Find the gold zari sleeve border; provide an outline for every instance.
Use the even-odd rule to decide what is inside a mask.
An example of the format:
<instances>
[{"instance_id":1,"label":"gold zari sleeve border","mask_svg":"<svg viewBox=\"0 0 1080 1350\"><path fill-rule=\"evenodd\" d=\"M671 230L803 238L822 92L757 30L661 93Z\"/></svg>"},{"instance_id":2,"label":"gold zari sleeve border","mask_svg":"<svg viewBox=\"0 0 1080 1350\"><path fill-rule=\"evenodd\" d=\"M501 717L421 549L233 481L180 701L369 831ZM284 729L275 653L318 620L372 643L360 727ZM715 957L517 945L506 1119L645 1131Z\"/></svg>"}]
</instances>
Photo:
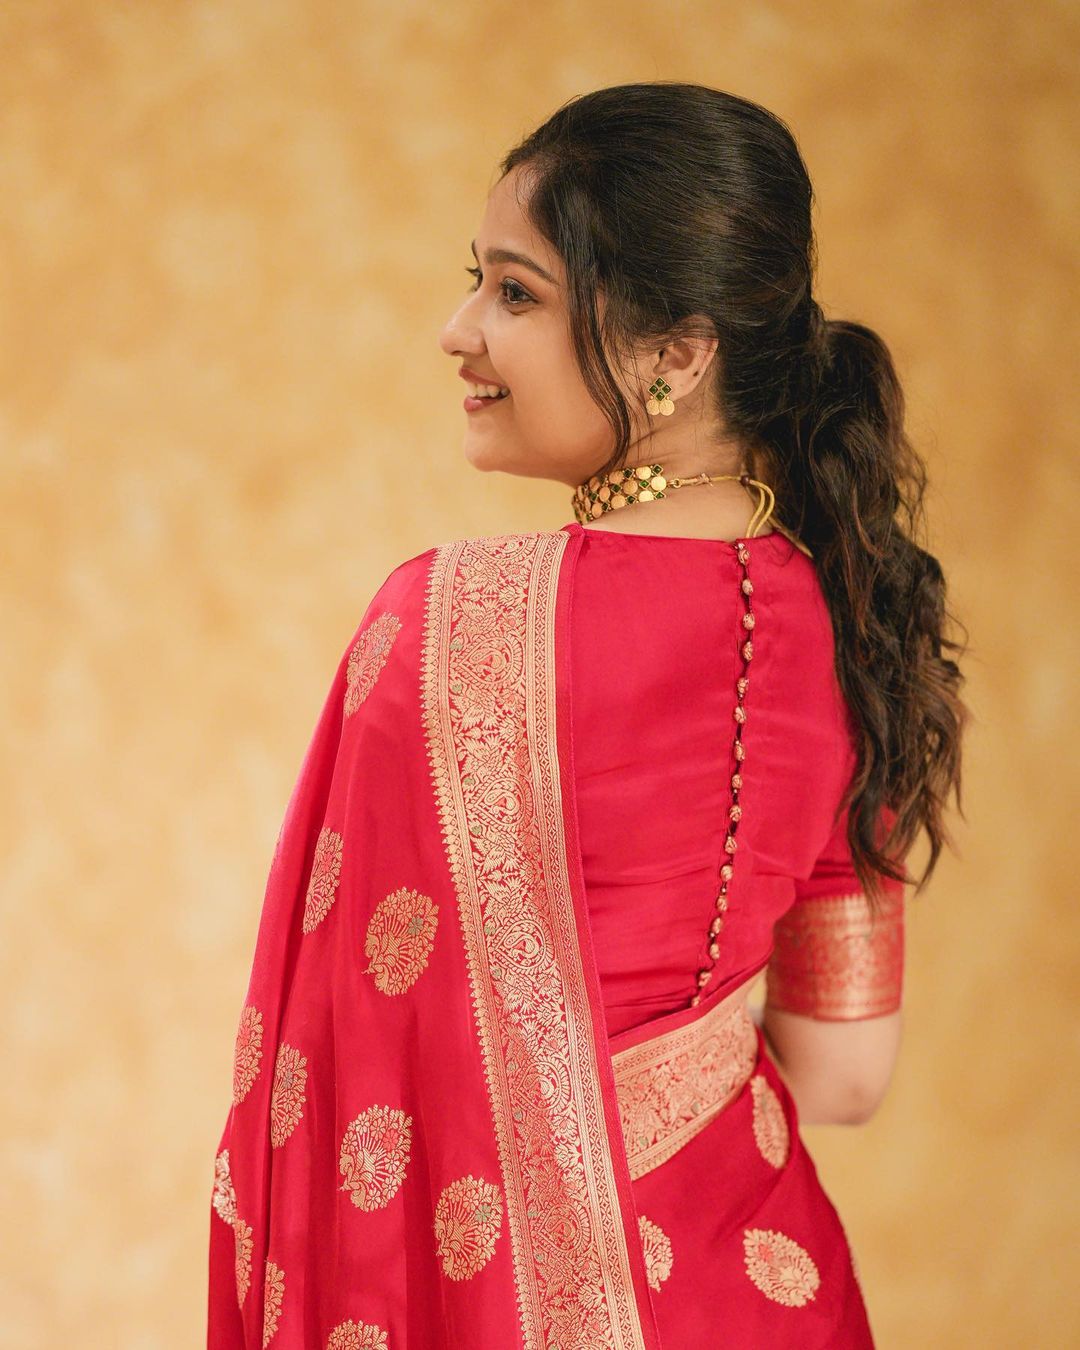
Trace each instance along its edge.
<instances>
[{"instance_id":1,"label":"gold zari sleeve border","mask_svg":"<svg viewBox=\"0 0 1080 1350\"><path fill-rule=\"evenodd\" d=\"M889 889L878 902L877 914L872 913L868 899L862 892L800 899L774 925L774 949L766 970L766 1006L824 1020L854 1020L892 1013L901 1007L904 948L904 892Z\"/></svg>"}]
</instances>

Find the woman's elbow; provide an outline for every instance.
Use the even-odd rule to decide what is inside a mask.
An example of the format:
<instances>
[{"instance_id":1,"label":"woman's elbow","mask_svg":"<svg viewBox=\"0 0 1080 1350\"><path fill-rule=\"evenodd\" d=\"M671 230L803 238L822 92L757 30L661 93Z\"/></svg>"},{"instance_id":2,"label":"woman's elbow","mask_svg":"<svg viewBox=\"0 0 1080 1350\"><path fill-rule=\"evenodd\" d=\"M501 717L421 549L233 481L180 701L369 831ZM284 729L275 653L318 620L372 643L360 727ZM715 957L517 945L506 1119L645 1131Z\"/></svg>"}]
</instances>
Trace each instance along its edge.
<instances>
[{"instance_id":1,"label":"woman's elbow","mask_svg":"<svg viewBox=\"0 0 1080 1350\"><path fill-rule=\"evenodd\" d=\"M884 1100L888 1090L888 1083L868 1082L857 1082L847 1086L838 1103L839 1114L835 1124L862 1125L868 1123L877 1112Z\"/></svg>"},{"instance_id":2,"label":"woman's elbow","mask_svg":"<svg viewBox=\"0 0 1080 1350\"><path fill-rule=\"evenodd\" d=\"M833 1076L808 1080L794 1075L777 1065L778 1072L784 1080L793 1099L800 1124L813 1126L820 1125L863 1125L873 1118L883 1101L887 1089L874 1084Z\"/></svg>"}]
</instances>

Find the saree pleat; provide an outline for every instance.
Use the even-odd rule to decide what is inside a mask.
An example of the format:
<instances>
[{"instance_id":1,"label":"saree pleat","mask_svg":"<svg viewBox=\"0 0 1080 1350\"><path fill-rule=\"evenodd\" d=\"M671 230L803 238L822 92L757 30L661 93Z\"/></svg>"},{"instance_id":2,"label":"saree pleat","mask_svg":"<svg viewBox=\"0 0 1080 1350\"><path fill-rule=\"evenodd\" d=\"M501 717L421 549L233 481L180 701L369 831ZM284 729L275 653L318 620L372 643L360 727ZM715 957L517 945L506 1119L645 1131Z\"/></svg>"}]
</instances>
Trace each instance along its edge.
<instances>
[{"instance_id":1,"label":"saree pleat","mask_svg":"<svg viewBox=\"0 0 1080 1350\"><path fill-rule=\"evenodd\" d=\"M210 1220L208 1345L432 1350L487 1346L508 1350L679 1350L710 1346L872 1346L845 1234L799 1138L793 1104L726 979L704 998L615 1037L608 1033L586 897L575 803L568 632L581 532L563 530L454 541L404 562L382 584L340 662L283 821L270 871L235 1048L233 1098L216 1156Z\"/></svg>"}]
</instances>

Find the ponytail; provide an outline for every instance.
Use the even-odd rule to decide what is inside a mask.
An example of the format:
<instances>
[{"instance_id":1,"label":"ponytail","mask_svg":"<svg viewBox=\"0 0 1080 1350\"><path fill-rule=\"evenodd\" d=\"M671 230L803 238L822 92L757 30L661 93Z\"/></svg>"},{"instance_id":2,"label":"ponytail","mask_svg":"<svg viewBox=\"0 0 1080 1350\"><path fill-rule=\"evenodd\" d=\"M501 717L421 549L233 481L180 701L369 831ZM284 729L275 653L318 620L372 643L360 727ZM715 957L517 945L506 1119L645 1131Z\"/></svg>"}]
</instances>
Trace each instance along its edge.
<instances>
[{"instance_id":1,"label":"ponytail","mask_svg":"<svg viewBox=\"0 0 1080 1350\"><path fill-rule=\"evenodd\" d=\"M940 562L917 542L924 525L925 466L904 432L904 397L889 350L874 330L853 321L826 321L812 301L806 359L810 369L808 401L766 451L778 504L790 504L779 514L811 551L834 628L837 678L854 718L858 763L843 804L849 805L848 840L856 871L869 897L880 895L879 875L907 880L902 860L922 828L929 838L930 858L916 890L924 888L949 837L942 818L951 789L961 809L961 739L969 713L958 696L964 680L954 656L965 648L947 634L946 588ZM881 837L886 820L892 831Z\"/></svg>"}]
</instances>

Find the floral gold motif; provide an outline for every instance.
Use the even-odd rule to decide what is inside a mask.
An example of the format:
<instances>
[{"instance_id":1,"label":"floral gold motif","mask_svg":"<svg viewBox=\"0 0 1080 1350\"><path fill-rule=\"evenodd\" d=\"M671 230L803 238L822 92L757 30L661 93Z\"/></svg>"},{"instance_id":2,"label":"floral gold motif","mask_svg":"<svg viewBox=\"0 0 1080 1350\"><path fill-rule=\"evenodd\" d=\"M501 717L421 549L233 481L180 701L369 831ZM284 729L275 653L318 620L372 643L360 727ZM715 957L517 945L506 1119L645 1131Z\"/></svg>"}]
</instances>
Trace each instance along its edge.
<instances>
[{"instance_id":1,"label":"floral gold motif","mask_svg":"<svg viewBox=\"0 0 1080 1350\"><path fill-rule=\"evenodd\" d=\"M485 1265L493 1254L502 1219L502 1202L499 1188L493 1183L468 1175L451 1183L443 1190L435 1209L434 1226L437 1248L446 1275L453 1280L462 1280L472 1277Z\"/></svg>"},{"instance_id":2,"label":"floral gold motif","mask_svg":"<svg viewBox=\"0 0 1080 1350\"><path fill-rule=\"evenodd\" d=\"M253 1244L252 1227L237 1216L233 1224L235 1247L235 1272L238 1304L242 1305L250 1285Z\"/></svg>"},{"instance_id":3,"label":"floral gold motif","mask_svg":"<svg viewBox=\"0 0 1080 1350\"><path fill-rule=\"evenodd\" d=\"M341 834L325 826L321 830L316 843L311 873L306 896L302 927L304 933L311 933L325 917L334 903L339 882L342 862L343 839Z\"/></svg>"},{"instance_id":4,"label":"floral gold motif","mask_svg":"<svg viewBox=\"0 0 1080 1350\"><path fill-rule=\"evenodd\" d=\"M370 1211L386 1206L396 1193L402 1183L410 1156L412 1118L400 1110L388 1106L374 1105L359 1114L346 1129L341 1146L339 1164L344 1183L341 1189L348 1192L354 1205L363 1210Z\"/></svg>"},{"instance_id":5,"label":"floral gold motif","mask_svg":"<svg viewBox=\"0 0 1080 1350\"><path fill-rule=\"evenodd\" d=\"M387 612L380 615L360 634L349 655L347 670L347 685L344 701L344 716L348 717L356 712L362 703L369 695L385 663L402 622L392 613Z\"/></svg>"},{"instance_id":6,"label":"floral gold motif","mask_svg":"<svg viewBox=\"0 0 1080 1350\"><path fill-rule=\"evenodd\" d=\"M276 1332L281 1314L284 1296L285 1284L284 1273L274 1262L267 1260L265 1265L264 1284L264 1313L262 1343L264 1350Z\"/></svg>"},{"instance_id":7,"label":"floral gold motif","mask_svg":"<svg viewBox=\"0 0 1080 1350\"><path fill-rule=\"evenodd\" d=\"M639 1216L639 1228L648 1283L652 1289L658 1290L671 1274L673 1259L673 1251L670 1239L660 1226L645 1216Z\"/></svg>"},{"instance_id":8,"label":"floral gold motif","mask_svg":"<svg viewBox=\"0 0 1080 1350\"><path fill-rule=\"evenodd\" d=\"M333 1329L327 1342L326 1350L389 1350L387 1338L387 1333L374 1324L368 1324L349 1320L340 1324Z\"/></svg>"},{"instance_id":9,"label":"floral gold motif","mask_svg":"<svg viewBox=\"0 0 1080 1350\"><path fill-rule=\"evenodd\" d=\"M371 973L377 988L384 994L395 995L407 991L426 967L433 947L439 909L429 896L407 888L401 888L384 898L375 909L368 924L364 946L365 953L370 959L364 973Z\"/></svg>"},{"instance_id":10,"label":"floral gold motif","mask_svg":"<svg viewBox=\"0 0 1080 1350\"><path fill-rule=\"evenodd\" d=\"M230 1172L229 1149L224 1149L215 1158L215 1176L212 1203L213 1209L224 1222L234 1225L237 1215L236 1195Z\"/></svg>"},{"instance_id":11,"label":"floral gold motif","mask_svg":"<svg viewBox=\"0 0 1080 1350\"><path fill-rule=\"evenodd\" d=\"M285 1143L302 1117L307 1076L306 1057L295 1048L283 1042L278 1049L271 1097L270 1118L270 1135L272 1147L280 1147Z\"/></svg>"},{"instance_id":12,"label":"floral gold motif","mask_svg":"<svg viewBox=\"0 0 1080 1350\"><path fill-rule=\"evenodd\" d=\"M752 1126L755 1140L762 1157L775 1168L782 1168L787 1161L790 1144L789 1130L781 1102L773 1089L762 1074L756 1074L751 1080L753 1107Z\"/></svg>"},{"instance_id":13,"label":"floral gold motif","mask_svg":"<svg viewBox=\"0 0 1080 1350\"><path fill-rule=\"evenodd\" d=\"M743 1240L745 1267L748 1275L757 1288L771 1300L784 1306L800 1307L813 1300L820 1283L820 1277L815 1263L805 1249L792 1239L777 1230L745 1229Z\"/></svg>"},{"instance_id":14,"label":"floral gold motif","mask_svg":"<svg viewBox=\"0 0 1080 1350\"><path fill-rule=\"evenodd\" d=\"M237 1106L245 1099L258 1074L262 1052L261 1047L263 1032L262 1015L253 1005L243 1007L235 1044L233 1080L233 1101Z\"/></svg>"},{"instance_id":15,"label":"floral gold motif","mask_svg":"<svg viewBox=\"0 0 1080 1350\"><path fill-rule=\"evenodd\" d=\"M253 1243L252 1227L240 1218L237 1212L237 1201L230 1170L229 1149L224 1149L215 1158L215 1178L212 1202L213 1208L217 1215L233 1229L235 1254L235 1278L238 1305L242 1305L250 1284Z\"/></svg>"}]
</instances>

